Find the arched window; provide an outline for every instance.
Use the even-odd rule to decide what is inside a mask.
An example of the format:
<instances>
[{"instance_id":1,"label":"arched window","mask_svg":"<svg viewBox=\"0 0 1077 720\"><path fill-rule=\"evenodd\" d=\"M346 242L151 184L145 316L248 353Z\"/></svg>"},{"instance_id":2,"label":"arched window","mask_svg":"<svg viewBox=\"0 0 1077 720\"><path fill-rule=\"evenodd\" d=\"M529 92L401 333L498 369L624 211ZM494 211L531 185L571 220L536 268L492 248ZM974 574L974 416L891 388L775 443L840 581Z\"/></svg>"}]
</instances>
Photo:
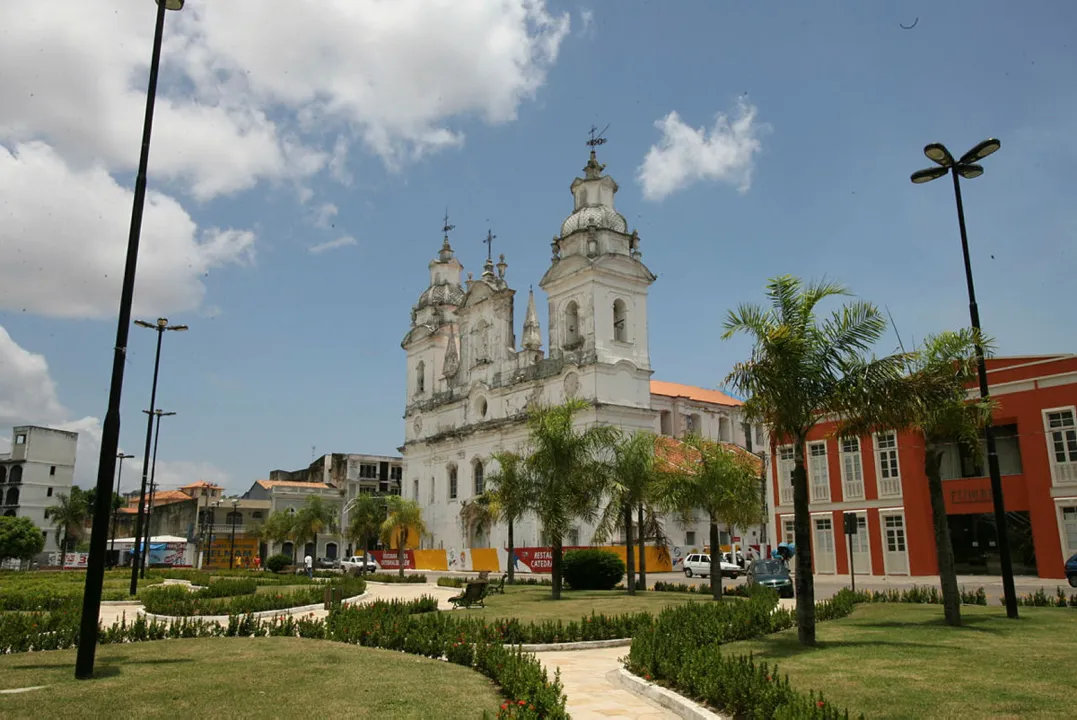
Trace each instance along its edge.
<instances>
[{"instance_id":1,"label":"arched window","mask_svg":"<svg viewBox=\"0 0 1077 720\"><path fill-rule=\"evenodd\" d=\"M423 394L425 391L425 366L424 362L420 360L416 367L415 371L416 375L415 380L416 394Z\"/></svg>"},{"instance_id":2,"label":"arched window","mask_svg":"<svg viewBox=\"0 0 1077 720\"><path fill-rule=\"evenodd\" d=\"M566 307L564 314L564 319L565 329L564 334L566 347L573 347L579 343L580 336L579 329L579 312L577 303L571 300Z\"/></svg>"},{"instance_id":3,"label":"arched window","mask_svg":"<svg viewBox=\"0 0 1077 720\"><path fill-rule=\"evenodd\" d=\"M7 478L7 468L4 466L0 466L0 483L5 483Z\"/></svg>"},{"instance_id":4,"label":"arched window","mask_svg":"<svg viewBox=\"0 0 1077 720\"><path fill-rule=\"evenodd\" d=\"M458 468L454 465L450 465L448 469L448 496L450 500L455 500L458 496Z\"/></svg>"},{"instance_id":5,"label":"arched window","mask_svg":"<svg viewBox=\"0 0 1077 720\"><path fill-rule=\"evenodd\" d=\"M330 542L325 545L325 557L328 559L333 560L337 559L338 547L337 543Z\"/></svg>"},{"instance_id":6,"label":"arched window","mask_svg":"<svg viewBox=\"0 0 1077 720\"><path fill-rule=\"evenodd\" d=\"M293 543L289 541L284 543L281 549L281 553L290 557L294 557L294 547Z\"/></svg>"},{"instance_id":7,"label":"arched window","mask_svg":"<svg viewBox=\"0 0 1077 720\"><path fill-rule=\"evenodd\" d=\"M16 465L11 468L9 474L9 483L20 483L22 478L23 470L22 465Z\"/></svg>"},{"instance_id":8,"label":"arched window","mask_svg":"<svg viewBox=\"0 0 1077 720\"><path fill-rule=\"evenodd\" d=\"M433 505L436 500L436 480L434 476L431 476L430 481L429 500L429 504Z\"/></svg>"},{"instance_id":9,"label":"arched window","mask_svg":"<svg viewBox=\"0 0 1077 720\"><path fill-rule=\"evenodd\" d=\"M7 517L15 517L17 512L13 509L9 509L5 511L4 512L4 516Z\"/></svg>"},{"instance_id":10,"label":"arched window","mask_svg":"<svg viewBox=\"0 0 1077 720\"><path fill-rule=\"evenodd\" d=\"M485 483L484 478L484 467L481 460L476 460L474 464L474 495L481 495L484 491L484 487Z\"/></svg>"},{"instance_id":11,"label":"arched window","mask_svg":"<svg viewBox=\"0 0 1077 720\"><path fill-rule=\"evenodd\" d=\"M226 523L231 526L232 525L243 525L243 518L242 513L237 511L233 511L228 513L226 517Z\"/></svg>"},{"instance_id":12,"label":"arched window","mask_svg":"<svg viewBox=\"0 0 1077 720\"><path fill-rule=\"evenodd\" d=\"M732 429L730 420L725 416L719 418L719 440L725 442L732 442Z\"/></svg>"},{"instance_id":13,"label":"arched window","mask_svg":"<svg viewBox=\"0 0 1077 720\"><path fill-rule=\"evenodd\" d=\"M5 504L10 505L19 505L19 497L20 493L18 488L9 488L7 492L6 500Z\"/></svg>"},{"instance_id":14,"label":"arched window","mask_svg":"<svg viewBox=\"0 0 1077 720\"><path fill-rule=\"evenodd\" d=\"M628 342L627 313L627 306L623 299L616 299L613 304L613 315L614 339L621 342Z\"/></svg>"}]
</instances>

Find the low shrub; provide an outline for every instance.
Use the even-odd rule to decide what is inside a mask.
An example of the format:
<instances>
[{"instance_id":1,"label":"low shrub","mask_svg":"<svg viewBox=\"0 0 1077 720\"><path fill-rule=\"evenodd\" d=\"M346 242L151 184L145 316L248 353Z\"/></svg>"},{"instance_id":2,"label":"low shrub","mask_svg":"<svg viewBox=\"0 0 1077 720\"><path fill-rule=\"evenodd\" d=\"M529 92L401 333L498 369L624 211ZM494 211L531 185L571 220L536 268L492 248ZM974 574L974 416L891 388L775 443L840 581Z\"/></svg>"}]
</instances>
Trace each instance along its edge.
<instances>
[{"instance_id":1,"label":"low shrub","mask_svg":"<svg viewBox=\"0 0 1077 720\"><path fill-rule=\"evenodd\" d=\"M444 576L438 578L437 582L437 586L441 587L458 588L464 587L467 581L465 578Z\"/></svg>"},{"instance_id":2,"label":"low shrub","mask_svg":"<svg viewBox=\"0 0 1077 720\"><path fill-rule=\"evenodd\" d=\"M1041 607L1058 607L1060 608L1071 607L1077 608L1077 593L1073 593L1068 596L1064 590L1057 586L1054 595L1048 595L1042 587L1034 593L1030 593L1022 596L1018 596L1017 601L1018 605L1022 606ZM1000 598L1000 604L1005 604L1005 598Z\"/></svg>"},{"instance_id":3,"label":"low shrub","mask_svg":"<svg viewBox=\"0 0 1077 720\"><path fill-rule=\"evenodd\" d=\"M869 590L858 590L854 592L848 589L842 590L851 594L857 603L902 603L925 604L943 604L942 592L937 588L928 586L915 586L905 589L891 589L883 591ZM974 591L968 591L961 587L961 600L962 604L987 605L985 590L981 587Z\"/></svg>"},{"instance_id":4,"label":"low shrub","mask_svg":"<svg viewBox=\"0 0 1077 720\"><path fill-rule=\"evenodd\" d=\"M226 578L213 581L208 585L193 593L198 597L205 598L215 598L255 594L258 584L256 580L244 578Z\"/></svg>"},{"instance_id":5,"label":"low shrub","mask_svg":"<svg viewBox=\"0 0 1077 720\"><path fill-rule=\"evenodd\" d=\"M180 585L163 585L147 588L139 596L147 612L156 615L182 616L243 614L305 606L322 602L327 588L342 588L344 599L362 594L365 589L365 581L361 578L340 578L334 582L303 585L289 592L248 593L225 596L202 593L211 592L214 585L231 581L217 581L204 589L193 592ZM242 581L232 587L245 590L249 585Z\"/></svg>"},{"instance_id":6,"label":"low shrub","mask_svg":"<svg viewBox=\"0 0 1077 720\"><path fill-rule=\"evenodd\" d=\"M283 554L276 554L266 559L265 565L268 570L274 573L279 573L286 567L292 564L292 559L290 556Z\"/></svg>"},{"instance_id":7,"label":"low shrub","mask_svg":"<svg viewBox=\"0 0 1077 720\"><path fill-rule=\"evenodd\" d=\"M611 552L594 548L569 551L564 554L563 565L564 578L573 590L611 590L621 581L626 571L625 562Z\"/></svg>"},{"instance_id":8,"label":"low shrub","mask_svg":"<svg viewBox=\"0 0 1077 720\"><path fill-rule=\"evenodd\" d=\"M400 576L399 574L379 573L375 573L365 575L366 580L372 582L386 583L395 584L399 583L410 584L424 584L427 580L425 574L416 574Z\"/></svg>"}]
</instances>

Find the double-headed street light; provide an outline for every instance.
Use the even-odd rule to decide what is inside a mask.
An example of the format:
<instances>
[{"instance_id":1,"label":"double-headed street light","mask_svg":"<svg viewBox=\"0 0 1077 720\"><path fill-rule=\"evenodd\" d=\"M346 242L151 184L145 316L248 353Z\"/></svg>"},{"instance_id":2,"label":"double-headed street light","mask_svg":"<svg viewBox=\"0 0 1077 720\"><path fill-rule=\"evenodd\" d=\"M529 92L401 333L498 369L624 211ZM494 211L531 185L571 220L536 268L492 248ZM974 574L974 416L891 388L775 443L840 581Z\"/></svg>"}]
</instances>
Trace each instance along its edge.
<instances>
[{"instance_id":1,"label":"double-headed street light","mask_svg":"<svg viewBox=\"0 0 1077 720\"><path fill-rule=\"evenodd\" d=\"M175 416L177 412L166 412L156 408L152 413L147 410L142 410L152 418L156 416L156 427L154 434L150 479L149 503L147 507L144 540L142 548L140 577L144 579L148 555L148 548L151 536L151 522L156 489L155 474L156 458L160 432L160 423L162 416Z\"/></svg>"},{"instance_id":2,"label":"double-headed street light","mask_svg":"<svg viewBox=\"0 0 1077 720\"><path fill-rule=\"evenodd\" d=\"M949 150L940 143L929 144L924 149L924 155L938 166L917 171L910 176L913 183L922 184L943 177L948 173L952 176L962 245L972 327L977 333L975 348L978 369L980 396L985 401L989 399L989 390L984 352L979 336L981 328L971 266L959 177L971 180L983 174L983 167L977 163L998 150L1001 144L998 139L990 138L979 143L955 161ZM988 416L985 432L994 513L996 523L1006 609L1009 618L1018 618L1018 609L1006 522L1006 513L996 444L991 420Z\"/></svg>"},{"instance_id":3,"label":"double-headed street light","mask_svg":"<svg viewBox=\"0 0 1077 720\"><path fill-rule=\"evenodd\" d=\"M121 484L123 461L125 459L133 458L135 455L119 452L116 456L117 460L119 461L117 475L116 487L114 492L119 496ZM112 528L110 548L110 552L115 551L116 528L118 520L118 508L114 507L112 511Z\"/></svg>"},{"instance_id":4,"label":"double-headed street light","mask_svg":"<svg viewBox=\"0 0 1077 720\"><path fill-rule=\"evenodd\" d=\"M103 424L90 547L84 591L75 673L76 679L88 679L93 676L111 502L111 490L120 433L120 412L129 328L136 274L142 220L146 191L148 159L166 9L176 11L183 8L184 0L157 0L157 7L139 163L135 181L131 220L119 309L108 405Z\"/></svg>"}]
</instances>

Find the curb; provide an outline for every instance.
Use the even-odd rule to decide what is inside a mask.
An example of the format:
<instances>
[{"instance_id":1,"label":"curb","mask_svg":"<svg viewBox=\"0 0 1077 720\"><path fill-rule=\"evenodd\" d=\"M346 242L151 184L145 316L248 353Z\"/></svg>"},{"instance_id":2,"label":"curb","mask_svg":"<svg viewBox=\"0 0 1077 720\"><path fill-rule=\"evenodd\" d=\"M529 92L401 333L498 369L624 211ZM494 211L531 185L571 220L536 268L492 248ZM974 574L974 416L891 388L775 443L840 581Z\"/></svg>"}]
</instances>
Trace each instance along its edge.
<instances>
[{"instance_id":1,"label":"curb","mask_svg":"<svg viewBox=\"0 0 1077 720\"><path fill-rule=\"evenodd\" d=\"M523 651L530 652L565 651L573 651L617 647L629 647L633 641L630 637L625 639L617 639L590 641L584 641L564 643L524 644L519 646ZM506 646L513 647L511 643L505 643Z\"/></svg>"},{"instance_id":2,"label":"curb","mask_svg":"<svg viewBox=\"0 0 1077 720\"><path fill-rule=\"evenodd\" d=\"M708 709L689 699L649 681L645 680L620 667L615 673L615 677L621 686L634 694L657 703L682 718L690 720L731 720L730 716L720 714Z\"/></svg>"},{"instance_id":3,"label":"curb","mask_svg":"<svg viewBox=\"0 0 1077 720\"><path fill-rule=\"evenodd\" d=\"M101 601L100 606L114 607L140 606L142 605L141 601L135 600L124 600L122 601Z\"/></svg>"},{"instance_id":4,"label":"curb","mask_svg":"<svg viewBox=\"0 0 1077 720\"><path fill-rule=\"evenodd\" d=\"M273 610L261 611L251 614L255 620L273 617L281 617L305 613L324 609L324 602L302 606ZM141 613L148 619L169 622L188 620L201 620L221 622L227 622L229 615L209 615L173 616L152 614L144 611ZM365 592L360 595L343 599L342 604L353 604L364 598L368 594ZM246 617L246 613L240 615Z\"/></svg>"}]
</instances>

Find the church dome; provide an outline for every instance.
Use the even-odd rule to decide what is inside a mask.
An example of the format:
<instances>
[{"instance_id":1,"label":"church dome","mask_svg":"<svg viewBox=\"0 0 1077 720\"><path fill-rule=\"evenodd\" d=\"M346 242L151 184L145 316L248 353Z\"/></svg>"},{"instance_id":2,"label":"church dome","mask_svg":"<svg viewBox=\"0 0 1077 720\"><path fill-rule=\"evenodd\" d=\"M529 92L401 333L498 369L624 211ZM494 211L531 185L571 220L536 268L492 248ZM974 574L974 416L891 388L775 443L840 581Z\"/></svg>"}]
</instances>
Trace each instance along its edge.
<instances>
[{"instance_id":1,"label":"church dome","mask_svg":"<svg viewBox=\"0 0 1077 720\"><path fill-rule=\"evenodd\" d=\"M611 207L604 205L584 205L570 215L563 223L561 229L561 237L566 237L574 232L586 229L592 225L599 230L610 230L621 233L627 233L627 223L624 217Z\"/></svg>"},{"instance_id":2,"label":"church dome","mask_svg":"<svg viewBox=\"0 0 1077 720\"><path fill-rule=\"evenodd\" d=\"M420 296L416 309L420 310L427 307L441 305L448 305L459 306L463 303L465 296L465 290L459 285L446 283L431 285Z\"/></svg>"}]
</instances>

